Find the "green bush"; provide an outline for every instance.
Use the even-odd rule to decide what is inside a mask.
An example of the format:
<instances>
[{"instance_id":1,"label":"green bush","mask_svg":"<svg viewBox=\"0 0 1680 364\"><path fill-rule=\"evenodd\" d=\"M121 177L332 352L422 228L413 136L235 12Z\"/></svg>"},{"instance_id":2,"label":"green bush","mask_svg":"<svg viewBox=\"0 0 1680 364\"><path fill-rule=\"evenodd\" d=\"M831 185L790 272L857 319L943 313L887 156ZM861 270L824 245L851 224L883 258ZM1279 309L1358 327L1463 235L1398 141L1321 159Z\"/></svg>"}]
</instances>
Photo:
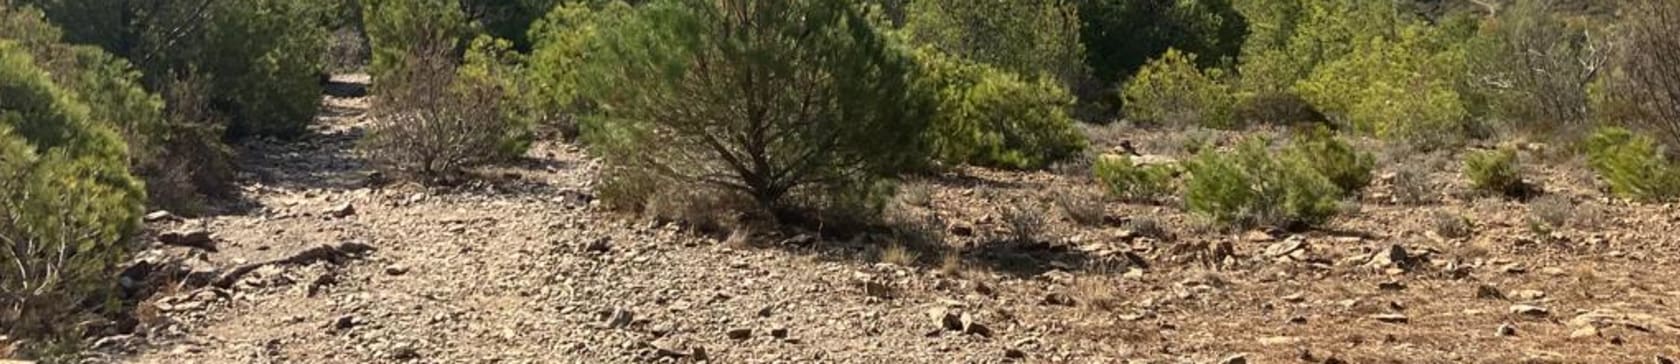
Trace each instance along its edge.
<instances>
[{"instance_id":1,"label":"green bush","mask_svg":"<svg viewBox=\"0 0 1680 364\"><path fill-rule=\"evenodd\" d=\"M1469 44L1471 66L1478 82L1472 83L1476 92L1486 96L1494 118L1526 130L1549 132L1570 131L1588 121L1588 88L1610 52L1604 51L1589 38L1596 30L1581 23L1571 24L1564 9L1556 1L1540 0L1519 0L1498 12L1498 16L1484 21L1478 34Z\"/></svg>"},{"instance_id":2,"label":"green bush","mask_svg":"<svg viewBox=\"0 0 1680 364\"><path fill-rule=\"evenodd\" d=\"M1018 76L992 67L941 54L934 50L924 49L918 52L917 58L927 76L923 80L926 86L938 92L938 113L929 129L929 139L937 156L947 162L1017 169L1038 169L1080 154L1086 146L1086 140L1067 111L1074 101L1061 86L1047 80L1027 81Z\"/></svg>"},{"instance_id":3,"label":"green bush","mask_svg":"<svg viewBox=\"0 0 1680 364\"><path fill-rule=\"evenodd\" d=\"M1320 123L1328 121L1326 117L1300 96L1291 93L1279 92L1263 92L1256 94L1239 94L1235 108L1236 122L1242 124L1260 124L1264 123L1279 124Z\"/></svg>"},{"instance_id":4,"label":"green bush","mask_svg":"<svg viewBox=\"0 0 1680 364\"><path fill-rule=\"evenodd\" d=\"M1393 34L1403 21L1397 2L1354 0L1274 0L1270 1L1242 1L1235 4L1248 26L1248 38L1242 45L1242 62L1238 68L1243 78L1241 86L1245 92L1289 92L1297 82L1307 78L1322 64L1336 60L1355 52L1353 48L1357 44L1374 37L1383 37Z\"/></svg>"},{"instance_id":5,"label":"green bush","mask_svg":"<svg viewBox=\"0 0 1680 364\"><path fill-rule=\"evenodd\" d=\"M1353 53L1322 65L1307 78L1294 86L1293 90L1339 124L1385 138L1404 140L1419 138L1437 140L1459 135L1454 131L1463 130L1470 114L1457 85L1465 75L1465 54L1462 47L1457 47L1443 30L1415 24L1401 30L1397 40L1378 38L1356 43Z\"/></svg>"},{"instance_id":6,"label":"green bush","mask_svg":"<svg viewBox=\"0 0 1680 364\"><path fill-rule=\"evenodd\" d=\"M262 135L292 137L303 134L318 112L321 92L320 77L324 69L329 34L319 22L321 8L308 1L280 0L218 1L212 5L216 14L207 25L204 48L196 60L197 68L209 76L211 102L229 118L228 133L234 137Z\"/></svg>"},{"instance_id":7,"label":"green bush","mask_svg":"<svg viewBox=\"0 0 1680 364\"><path fill-rule=\"evenodd\" d=\"M104 125L90 117L90 108L69 92L58 87L17 43L0 39L0 222L0 258L10 263L6 273L0 279L0 328L13 337L38 338L47 343L80 338L72 315L111 288L113 271L127 253L126 239L137 230L145 196L141 184L128 173L126 147L111 125ZM40 347L24 347L24 355L33 356Z\"/></svg>"},{"instance_id":8,"label":"green bush","mask_svg":"<svg viewBox=\"0 0 1680 364\"><path fill-rule=\"evenodd\" d=\"M1220 72L1214 69L1205 74L1194 65L1197 56L1170 49L1159 58L1144 66L1125 86L1122 93L1125 100L1124 113L1133 120L1181 126L1195 125L1213 128L1228 129L1239 127L1235 114L1235 100L1228 87L1219 82Z\"/></svg>"},{"instance_id":9,"label":"green bush","mask_svg":"<svg viewBox=\"0 0 1680 364\"><path fill-rule=\"evenodd\" d=\"M521 77L527 85L517 104L535 126L554 132L568 139L578 137L577 115L584 111L579 93L578 75L585 60L585 51L600 29L622 20L632 12L632 8L622 1L611 1L596 7L580 2L558 6L531 27L529 38L534 44L531 54L527 57Z\"/></svg>"},{"instance_id":10,"label":"green bush","mask_svg":"<svg viewBox=\"0 0 1680 364\"><path fill-rule=\"evenodd\" d=\"M221 142L220 122L203 110L208 107L208 91L201 88L185 89L182 82L169 82L162 98L147 92L142 85L142 76L125 61L92 46L72 46L60 42L60 29L48 23L41 12L31 9L6 9L0 6L0 39L13 39L32 56L37 65L45 69L62 89L73 94L85 104L102 106L90 109L89 117L101 125L110 125L121 133L129 147L132 172L150 182L147 186L152 206L182 213L192 213L205 195L217 195L227 191L233 180L230 154Z\"/></svg>"},{"instance_id":11,"label":"green bush","mask_svg":"<svg viewBox=\"0 0 1680 364\"><path fill-rule=\"evenodd\" d=\"M1369 153L1360 152L1345 141L1338 138L1328 128L1318 127L1309 130L1295 137L1286 152L1286 158L1300 160L1327 178L1345 193L1352 194L1362 190L1370 184L1374 165L1374 157Z\"/></svg>"},{"instance_id":12,"label":"green bush","mask_svg":"<svg viewBox=\"0 0 1680 364\"><path fill-rule=\"evenodd\" d=\"M1662 148L1654 138L1635 134L1629 130L1617 127L1605 127L1594 133L1586 142L1589 164L1610 187L1612 192L1621 196L1647 200L1670 200L1680 195L1680 166L1666 159Z\"/></svg>"},{"instance_id":13,"label":"green bush","mask_svg":"<svg viewBox=\"0 0 1680 364\"><path fill-rule=\"evenodd\" d=\"M505 69L499 55L508 52L509 43L486 38L479 39L469 52L466 65L457 65L447 47L414 47L415 53L404 58L404 64L386 75L387 85L379 90L377 106L372 111L374 123L361 146L374 164L398 174L438 182L450 182L471 167L509 159L521 155L530 144L527 129L522 121L509 112L506 80L512 71Z\"/></svg>"},{"instance_id":14,"label":"green bush","mask_svg":"<svg viewBox=\"0 0 1680 364\"><path fill-rule=\"evenodd\" d=\"M1157 165L1140 165L1133 161L1131 157L1123 155L1105 155L1098 158L1092 165L1092 174L1110 195L1130 201L1158 201L1164 195L1171 192L1173 173L1171 166Z\"/></svg>"},{"instance_id":15,"label":"green bush","mask_svg":"<svg viewBox=\"0 0 1680 364\"><path fill-rule=\"evenodd\" d=\"M398 85L388 85L396 81L390 78L409 72L401 69L409 64L411 55L440 53L455 57L468 46L468 41L472 39L474 30L462 9L460 0L362 0L364 24L371 50L371 63L369 70L375 88L384 87L403 87Z\"/></svg>"},{"instance_id":16,"label":"green bush","mask_svg":"<svg viewBox=\"0 0 1680 364\"><path fill-rule=\"evenodd\" d=\"M1207 217L1216 223L1240 227L1267 226L1294 228L1321 224L1338 213L1338 203L1343 196L1341 192L1331 180L1318 172L1305 160L1294 158L1274 158L1268 147L1269 141L1262 139L1252 139L1241 144L1231 152L1204 151L1185 165L1190 179L1186 181L1184 198L1189 210Z\"/></svg>"},{"instance_id":17,"label":"green bush","mask_svg":"<svg viewBox=\"0 0 1680 364\"><path fill-rule=\"evenodd\" d=\"M610 167L655 174L674 183L737 191L768 210L786 211L789 207L871 206L842 196L867 196L881 180L926 162L924 132L936 108L934 97L914 84L915 66L909 56L875 31L868 19L850 4L821 0L658 0L638 8L631 17L600 29L590 42L580 84L583 95L597 106L585 121L583 137Z\"/></svg>"},{"instance_id":18,"label":"green bush","mask_svg":"<svg viewBox=\"0 0 1680 364\"><path fill-rule=\"evenodd\" d=\"M1041 76L1053 78L1063 87L1075 87L1086 78L1087 70L1084 61L1084 48L1079 39L1080 16L1071 1L989 1L951 0L918 0L909 3L906 30L914 42L969 60L975 61L1033 79Z\"/></svg>"},{"instance_id":19,"label":"green bush","mask_svg":"<svg viewBox=\"0 0 1680 364\"><path fill-rule=\"evenodd\" d=\"M1486 192L1494 193L1510 197L1521 197L1528 194L1529 190L1523 179L1517 150L1507 147L1498 149L1474 151L1467 153L1464 158L1464 173L1474 189Z\"/></svg>"}]
</instances>

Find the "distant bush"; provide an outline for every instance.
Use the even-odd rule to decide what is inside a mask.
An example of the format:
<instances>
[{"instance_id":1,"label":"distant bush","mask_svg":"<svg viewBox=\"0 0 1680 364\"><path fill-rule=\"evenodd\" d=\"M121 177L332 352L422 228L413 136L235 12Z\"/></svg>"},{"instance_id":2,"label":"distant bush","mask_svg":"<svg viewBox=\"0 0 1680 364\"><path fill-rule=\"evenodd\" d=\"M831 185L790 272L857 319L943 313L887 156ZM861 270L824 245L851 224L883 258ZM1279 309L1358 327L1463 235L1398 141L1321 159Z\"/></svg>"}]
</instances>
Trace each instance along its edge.
<instances>
[{"instance_id":1,"label":"distant bush","mask_svg":"<svg viewBox=\"0 0 1680 364\"><path fill-rule=\"evenodd\" d=\"M1530 189L1523 180L1521 167L1519 163L1518 152L1513 148L1508 148L1467 152L1464 158L1464 173L1474 189L1502 195L1509 197L1522 197L1529 194Z\"/></svg>"},{"instance_id":2,"label":"distant bush","mask_svg":"<svg viewBox=\"0 0 1680 364\"><path fill-rule=\"evenodd\" d=\"M1134 120L1181 126L1194 125L1215 128L1228 129L1238 127L1234 109L1236 101L1228 87L1218 81L1220 74L1217 70L1210 70L1207 75L1194 64L1196 56L1175 50L1168 50L1165 54L1146 65L1126 84L1122 92L1125 102L1125 115Z\"/></svg>"},{"instance_id":3,"label":"distant bush","mask_svg":"<svg viewBox=\"0 0 1680 364\"><path fill-rule=\"evenodd\" d=\"M1375 163L1372 154L1359 151L1326 128L1319 127L1307 130L1296 136L1286 151L1287 158L1300 160L1327 178L1344 192L1350 194L1360 191L1370 184Z\"/></svg>"},{"instance_id":4,"label":"distant bush","mask_svg":"<svg viewBox=\"0 0 1680 364\"><path fill-rule=\"evenodd\" d=\"M1111 196L1131 201L1141 201L1158 202L1162 196L1172 192L1172 184L1173 172L1170 167L1161 165L1138 165L1129 156L1119 155L1105 155L1098 158L1092 166L1092 171L1096 179Z\"/></svg>"},{"instance_id":5,"label":"distant bush","mask_svg":"<svg viewBox=\"0 0 1680 364\"><path fill-rule=\"evenodd\" d=\"M1356 43L1354 52L1340 59L1324 64L1292 89L1335 121L1349 128L1391 139L1422 139L1437 140L1452 139L1459 135L1470 115L1456 84L1465 74L1463 49L1452 44L1451 35L1440 29L1418 25L1403 28L1397 39L1379 38Z\"/></svg>"},{"instance_id":6,"label":"distant bush","mask_svg":"<svg viewBox=\"0 0 1680 364\"><path fill-rule=\"evenodd\" d=\"M145 196L142 185L128 173L127 148L113 127L90 117L90 106L81 103L74 94L59 87L16 42L0 40L0 222L0 258L8 262L7 273L0 277L0 327L9 336L40 339L23 348L25 356L35 356L42 345L81 338L76 326L64 323L80 321L70 315L97 302L111 286L113 271L129 252L125 240L137 230Z\"/></svg>"},{"instance_id":7,"label":"distant bush","mask_svg":"<svg viewBox=\"0 0 1680 364\"><path fill-rule=\"evenodd\" d=\"M589 45L580 83L583 96L596 106L585 120L583 137L610 167L649 174L673 183L739 191L765 210L795 212L809 208L837 212L823 219L881 206L882 181L927 161L923 134L935 109L935 98L914 85L915 66L910 58L875 31L867 18L848 3L819 0L660 0L641 6L625 20L600 29ZM742 77L752 78L753 82L734 82Z\"/></svg>"},{"instance_id":8,"label":"distant bush","mask_svg":"<svg viewBox=\"0 0 1680 364\"><path fill-rule=\"evenodd\" d=\"M1589 164L1610 187L1612 192L1621 196L1649 200L1666 200L1680 197L1680 166L1666 159L1662 148L1654 138L1635 134L1627 129L1615 127L1604 127L1593 134L1586 142Z\"/></svg>"},{"instance_id":9,"label":"distant bush","mask_svg":"<svg viewBox=\"0 0 1680 364\"><path fill-rule=\"evenodd\" d=\"M580 134L577 116L585 112L579 92L578 75L582 68L588 46L602 27L612 27L613 22L622 21L633 9L622 1L612 1L598 6L592 6L585 2L574 2L554 7L547 15L531 27L529 39L534 43L532 52L526 59L524 71L520 77L527 82L526 89L519 99L520 106L536 127L555 133L566 139L575 138Z\"/></svg>"},{"instance_id":10,"label":"distant bush","mask_svg":"<svg viewBox=\"0 0 1680 364\"><path fill-rule=\"evenodd\" d=\"M1589 37L1596 29L1572 23L1558 2L1546 0L1519 0L1501 9L1497 16L1484 21L1477 36L1469 42L1471 69L1476 76L1471 84L1477 92L1487 96L1493 117L1511 125L1527 130L1546 132L1568 132L1589 120L1588 86L1600 72L1607 68L1608 48L1593 43L1599 41Z\"/></svg>"},{"instance_id":11,"label":"distant bush","mask_svg":"<svg viewBox=\"0 0 1680 364\"><path fill-rule=\"evenodd\" d=\"M1063 88L1075 87L1087 77L1088 71L1084 63L1085 49L1080 40L1080 17L1072 1L1013 1L917 0L909 3L906 30L912 41L964 59L971 60L1031 79L1047 77Z\"/></svg>"},{"instance_id":12,"label":"distant bush","mask_svg":"<svg viewBox=\"0 0 1680 364\"><path fill-rule=\"evenodd\" d=\"M370 160L388 170L433 181L445 181L459 176L467 168L519 156L526 145L521 124L507 115L504 103L505 89L491 69L482 67L457 67L445 42L435 42L413 48L416 53L404 58L405 63L385 75L386 85L378 91L376 108L372 112L375 123L362 144ZM482 42L474 51L476 60L489 57L496 45Z\"/></svg>"},{"instance_id":13,"label":"distant bush","mask_svg":"<svg viewBox=\"0 0 1680 364\"><path fill-rule=\"evenodd\" d=\"M1215 0L1148 1L1125 0L1077 0L1082 23L1080 38L1085 45L1088 64L1105 91L1134 78L1135 73L1170 49L1198 55L1193 61L1196 69L1227 68L1233 65L1244 45L1251 23L1235 9L1247 1Z\"/></svg>"},{"instance_id":14,"label":"distant bush","mask_svg":"<svg viewBox=\"0 0 1680 364\"><path fill-rule=\"evenodd\" d=\"M318 112L321 92L320 76L324 71L330 33L318 22L324 9L309 1L283 0L239 0L214 2L215 15L207 26L203 54L196 64L199 70L208 75L212 102L229 117L227 131L234 136L267 135L289 137L303 134Z\"/></svg>"},{"instance_id":15,"label":"distant bush","mask_svg":"<svg viewBox=\"0 0 1680 364\"><path fill-rule=\"evenodd\" d=\"M1206 216L1216 223L1240 227L1265 226L1292 228L1322 224L1338 212L1338 203L1343 195L1331 180L1318 172L1304 160L1296 158L1276 158L1268 149L1269 142L1263 139L1253 139L1240 144L1236 150L1228 152L1205 151L1185 165L1189 178L1186 182L1184 198L1189 210Z\"/></svg>"},{"instance_id":16,"label":"distant bush","mask_svg":"<svg viewBox=\"0 0 1680 364\"><path fill-rule=\"evenodd\" d=\"M375 90L400 79L410 72L401 68L410 65L409 57L418 54L442 54L451 59L459 56L473 35L471 24L462 10L460 0L361 0L363 21L371 51L371 63L369 70Z\"/></svg>"},{"instance_id":17,"label":"distant bush","mask_svg":"<svg viewBox=\"0 0 1680 364\"><path fill-rule=\"evenodd\" d=\"M939 95L938 112L929 131L929 138L937 156L947 162L1017 169L1038 169L1080 154L1087 142L1068 112L1074 100L1061 86L1047 80L1029 81L1009 72L942 54L930 49L922 49L917 56L927 75L923 81Z\"/></svg>"},{"instance_id":18,"label":"distant bush","mask_svg":"<svg viewBox=\"0 0 1680 364\"><path fill-rule=\"evenodd\" d=\"M1675 90L1680 90L1680 69L1674 66L1673 55L1680 51L1680 22L1680 2L1668 0L1637 0L1622 2L1622 21L1618 27L1617 52L1612 59L1613 71L1608 73L1608 86L1602 95L1614 99L1605 106L1617 106L1621 109L1600 110L1626 117L1619 122L1627 123L1648 133L1659 141L1672 148L1680 147L1680 97L1676 97Z\"/></svg>"}]
</instances>

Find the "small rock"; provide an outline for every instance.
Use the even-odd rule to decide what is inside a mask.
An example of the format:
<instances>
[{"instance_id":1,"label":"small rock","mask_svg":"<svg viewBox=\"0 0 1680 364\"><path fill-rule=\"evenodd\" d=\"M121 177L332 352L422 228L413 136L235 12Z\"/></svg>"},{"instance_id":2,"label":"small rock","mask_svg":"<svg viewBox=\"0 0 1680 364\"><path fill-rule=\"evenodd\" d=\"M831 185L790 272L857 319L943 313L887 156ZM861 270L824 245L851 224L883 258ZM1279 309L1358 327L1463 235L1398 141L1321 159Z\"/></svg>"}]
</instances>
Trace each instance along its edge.
<instances>
[{"instance_id":1,"label":"small rock","mask_svg":"<svg viewBox=\"0 0 1680 364\"><path fill-rule=\"evenodd\" d=\"M170 212L165 210L159 210L146 214L143 218L143 222L150 222L171 221L179 219Z\"/></svg>"},{"instance_id":2,"label":"small rock","mask_svg":"<svg viewBox=\"0 0 1680 364\"><path fill-rule=\"evenodd\" d=\"M990 328L978 322L977 318L966 312L961 315L960 320L962 331L965 334L970 334L985 337L989 337L993 334Z\"/></svg>"},{"instance_id":3,"label":"small rock","mask_svg":"<svg viewBox=\"0 0 1680 364\"><path fill-rule=\"evenodd\" d=\"M1217 363L1222 364L1247 364L1248 362L1246 354L1234 354L1218 361Z\"/></svg>"},{"instance_id":4,"label":"small rock","mask_svg":"<svg viewBox=\"0 0 1680 364\"><path fill-rule=\"evenodd\" d=\"M331 324L329 328L332 331L340 331L347 330L361 323L359 319L353 315L342 315L335 319Z\"/></svg>"},{"instance_id":5,"label":"small rock","mask_svg":"<svg viewBox=\"0 0 1680 364\"><path fill-rule=\"evenodd\" d=\"M1065 294L1058 292L1052 292L1045 295L1041 302L1046 305L1063 306L1072 306L1076 303L1072 298Z\"/></svg>"},{"instance_id":6,"label":"small rock","mask_svg":"<svg viewBox=\"0 0 1680 364\"><path fill-rule=\"evenodd\" d=\"M195 248L205 250L211 252L218 252L215 239L213 238L212 233L207 230L201 229L191 229L179 231L167 232L157 236L158 242L168 245Z\"/></svg>"},{"instance_id":7,"label":"small rock","mask_svg":"<svg viewBox=\"0 0 1680 364\"><path fill-rule=\"evenodd\" d=\"M1269 242L1276 241L1276 237L1267 231L1260 230L1248 231L1243 236L1243 240L1250 242Z\"/></svg>"},{"instance_id":8,"label":"small rock","mask_svg":"<svg viewBox=\"0 0 1680 364\"><path fill-rule=\"evenodd\" d=\"M1406 287L1403 283L1396 281L1389 281L1387 282L1383 282L1378 284L1378 288L1382 290L1391 291L1397 291L1405 289Z\"/></svg>"},{"instance_id":9,"label":"small rock","mask_svg":"<svg viewBox=\"0 0 1680 364\"><path fill-rule=\"evenodd\" d=\"M1479 299L1506 299L1506 296L1495 287L1488 285L1479 285L1475 294L1475 297Z\"/></svg>"},{"instance_id":10,"label":"small rock","mask_svg":"<svg viewBox=\"0 0 1680 364\"><path fill-rule=\"evenodd\" d=\"M1302 250L1306 249L1307 245L1305 238L1297 235L1298 236L1291 236L1282 242L1270 245L1266 250L1267 255L1273 257L1282 257L1287 256Z\"/></svg>"},{"instance_id":11,"label":"small rock","mask_svg":"<svg viewBox=\"0 0 1680 364\"><path fill-rule=\"evenodd\" d=\"M752 335L752 330L748 328L735 328L737 329L732 329L726 332L726 336L731 339L739 341L749 339Z\"/></svg>"},{"instance_id":12,"label":"small rock","mask_svg":"<svg viewBox=\"0 0 1680 364\"><path fill-rule=\"evenodd\" d=\"M690 348L691 351L690 354L691 359L695 362L705 362L709 361L709 356L703 346L695 345Z\"/></svg>"},{"instance_id":13,"label":"small rock","mask_svg":"<svg viewBox=\"0 0 1680 364\"><path fill-rule=\"evenodd\" d=\"M1508 324L1500 324L1496 330L1496 336L1516 336L1516 329L1514 325Z\"/></svg>"},{"instance_id":14,"label":"small rock","mask_svg":"<svg viewBox=\"0 0 1680 364\"><path fill-rule=\"evenodd\" d=\"M398 276L406 274L409 270L409 268L403 265L399 264L392 264L385 267L384 271L387 275Z\"/></svg>"},{"instance_id":15,"label":"small rock","mask_svg":"<svg viewBox=\"0 0 1680 364\"><path fill-rule=\"evenodd\" d=\"M1026 353L1019 349L1013 348L1009 348L1004 351L1004 356L1005 358L1018 360L1026 358Z\"/></svg>"},{"instance_id":16,"label":"small rock","mask_svg":"<svg viewBox=\"0 0 1680 364\"><path fill-rule=\"evenodd\" d=\"M956 311L943 306L939 306L928 309L927 314L935 326L942 329L952 331L959 331L963 329L963 325L962 316Z\"/></svg>"},{"instance_id":17,"label":"small rock","mask_svg":"<svg viewBox=\"0 0 1680 364\"><path fill-rule=\"evenodd\" d=\"M608 317L608 328L623 328L628 326L634 321L634 313L629 310L622 308L615 308Z\"/></svg>"},{"instance_id":18,"label":"small rock","mask_svg":"<svg viewBox=\"0 0 1680 364\"><path fill-rule=\"evenodd\" d=\"M605 253L611 250L612 246L610 237L601 237L590 241L590 242L584 245L584 251L591 253Z\"/></svg>"},{"instance_id":19,"label":"small rock","mask_svg":"<svg viewBox=\"0 0 1680 364\"><path fill-rule=\"evenodd\" d=\"M1546 308L1532 305L1520 304L1510 306L1509 313L1528 316L1545 316L1549 314L1549 312Z\"/></svg>"},{"instance_id":20,"label":"small rock","mask_svg":"<svg viewBox=\"0 0 1680 364\"><path fill-rule=\"evenodd\" d=\"M1572 339L1579 339L1599 336L1599 331L1596 326L1587 325L1589 326L1584 326L1571 332L1569 336Z\"/></svg>"},{"instance_id":21,"label":"small rock","mask_svg":"<svg viewBox=\"0 0 1680 364\"><path fill-rule=\"evenodd\" d=\"M1546 292L1535 290L1520 290L1513 292L1510 296L1510 298L1523 301L1533 301L1542 299L1546 297Z\"/></svg>"},{"instance_id":22,"label":"small rock","mask_svg":"<svg viewBox=\"0 0 1680 364\"><path fill-rule=\"evenodd\" d=\"M956 236L966 237L974 235L974 230L971 226L964 224L953 224L949 229L952 234Z\"/></svg>"},{"instance_id":23,"label":"small rock","mask_svg":"<svg viewBox=\"0 0 1680 364\"><path fill-rule=\"evenodd\" d=\"M1285 302L1292 303L1299 303L1305 301L1305 295L1302 293L1294 293L1282 297L1281 299Z\"/></svg>"},{"instance_id":24,"label":"small rock","mask_svg":"<svg viewBox=\"0 0 1680 364\"><path fill-rule=\"evenodd\" d=\"M1653 363L1656 364L1675 364L1675 360L1665 356L1659 354L1654 356Z\"/></svg>"},{"instance_id":25,"label":"small rock","mask_svg":"<svg viewBox=\"0 0 1680 364\"><path fill-rule=\"evenodd\" d=\"M770 330L771 336L777 339L784 339L788 338L789 334L789 329L785 327L777 327Z\"/></svg>"},{"instance_id":26,"label":"small rock","mask_svg":"<svg viewBox=\"0 0 1680 364\"><path fill-rule=\"evenodd\" d=\"M1409 323L1409 318L1402 314L1390 314L1376 314L1369 316L1371 318L1380 322L1391 323Z\"/></svg>"},{"instance_id":27,"label":"small rock","mask_svg":"<svg viewBox=\"0 0 1680 364\"><path fill-rule=\"evenodd\" d=\"M322 211L323 215L333 218L343 218L354 215L356 214L356 210L353 204L347 203L333 206Z\"/></svg>"}]
</instances>

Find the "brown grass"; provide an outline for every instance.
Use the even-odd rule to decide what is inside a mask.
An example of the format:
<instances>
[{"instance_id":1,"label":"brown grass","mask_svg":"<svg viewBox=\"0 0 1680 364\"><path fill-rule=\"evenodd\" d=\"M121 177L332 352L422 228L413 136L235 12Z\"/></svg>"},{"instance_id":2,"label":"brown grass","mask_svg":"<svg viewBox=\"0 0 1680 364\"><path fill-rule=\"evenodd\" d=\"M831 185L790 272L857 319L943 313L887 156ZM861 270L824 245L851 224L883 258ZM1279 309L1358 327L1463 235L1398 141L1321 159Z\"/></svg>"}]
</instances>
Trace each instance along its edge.
<instances>
[{"instance_id":1,"label":"brown grass","mask_svg":"<svg viewBox=\"0 0 1680 364\"><path fill-rule=\"evenodd\" d=\"M913 267L917 262L920 257L920 253L911 250L907 248L902 244L894 243L882 250L880 254L880 261L886 263L907 267Z\"/></svg>"}]
</instances>

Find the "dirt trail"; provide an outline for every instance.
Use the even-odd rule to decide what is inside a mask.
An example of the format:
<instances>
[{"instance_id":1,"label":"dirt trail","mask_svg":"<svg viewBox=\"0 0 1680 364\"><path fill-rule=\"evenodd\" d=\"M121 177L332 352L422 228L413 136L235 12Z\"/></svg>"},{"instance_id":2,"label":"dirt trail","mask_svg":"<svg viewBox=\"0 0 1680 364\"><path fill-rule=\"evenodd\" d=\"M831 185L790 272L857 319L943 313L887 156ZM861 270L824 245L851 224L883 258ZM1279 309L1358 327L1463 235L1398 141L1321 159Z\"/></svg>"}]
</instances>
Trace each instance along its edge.
<instances>
[{"instance_id":1,"label":"dirt trail","mask_svg":"<svg viewBox=\"0 0 1680 364\"><path fill-rule=\"evenodd\" d=\"M1082 182L1062 176L965 170L945 180L930 181L932 202L920 211L949 221L952 244L969 247L960 270L942 272L936 252L924 252L915 268L875 262L879 245L766 236L731 242L603 212L589 201L596 163L572 146L550 143L537 146L523 163L486 172L489 180L447 190L402 185L374 187L372 172L349 150L363 125L366 100L331 98L315 133L296 142L257 142L245 146L244 199L219 216L151 224L154 231L204 229L213 233L219 252L160 246L141 255L185 259L208 272L293 256L308 249L350 242L372 246L372 252L256 268L226 288L186 288L156 296L145 334L103 339L95 358L116 363L515 363L696 362L984 363L993 362L1261 362L1646 362L1680 353L1680 287L1675 284L1678 213L1668 206L1607 205L1602 228L1541 241L1523 238L1521 206L1508 201L1450 207L1482 216L1483 233L1468 239L1442 239L1423 233L1426 209L1378 204L1333 227L1359 234L1241 235L1187 232L1182 214L1156 206L1113 205L1108 215L1157 218L1178 236L1163 241L1139 236L1117 226L1076 227L1043 203L1054 244L996 244L998 208L1024 201L1043 201Z\"/></svg>"}]
</instances>

